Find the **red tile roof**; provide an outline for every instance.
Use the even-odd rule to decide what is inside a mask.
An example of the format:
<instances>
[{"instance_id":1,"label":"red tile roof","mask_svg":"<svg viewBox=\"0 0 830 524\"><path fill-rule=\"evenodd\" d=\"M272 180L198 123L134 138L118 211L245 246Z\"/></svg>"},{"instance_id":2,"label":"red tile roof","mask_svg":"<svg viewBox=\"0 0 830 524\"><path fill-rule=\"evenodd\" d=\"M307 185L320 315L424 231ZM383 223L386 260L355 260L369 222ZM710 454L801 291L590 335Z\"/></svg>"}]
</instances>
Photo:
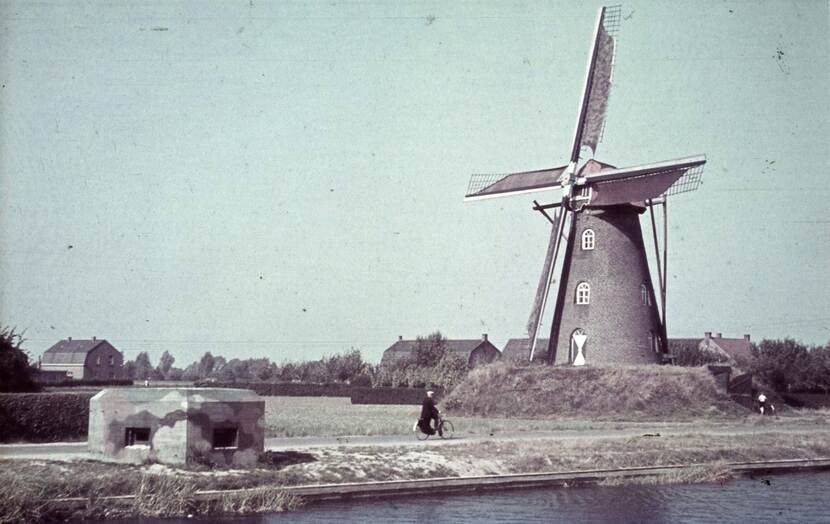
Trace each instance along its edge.
<instances>
[{"instance_id":1,"label":"red tile roof","mask_svg":"<svg viewBox=\"0 0 830 524\"><path fill-rule=\"evenodd\" d=\"M743 338L737 339L733 338L711 337L711 342L713 343L733 359L738 358L748 358L752 356L751 349L751 342Z\"/></svg>"}]
</instances>

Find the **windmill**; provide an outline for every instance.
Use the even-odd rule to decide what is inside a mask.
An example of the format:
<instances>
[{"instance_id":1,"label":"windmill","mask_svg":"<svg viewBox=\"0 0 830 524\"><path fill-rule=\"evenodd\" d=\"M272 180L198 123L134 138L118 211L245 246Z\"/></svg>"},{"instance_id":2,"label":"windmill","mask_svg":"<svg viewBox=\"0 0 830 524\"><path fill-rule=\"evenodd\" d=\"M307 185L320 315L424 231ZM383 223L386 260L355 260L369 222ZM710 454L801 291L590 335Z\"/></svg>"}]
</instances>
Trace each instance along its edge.
<instances>
[{"instance_id":1,"label":"windmill","mask_svg":"<svg viewBox=\"0 0 830 524\"><path fill-rule=\"evenodd\" d=\"M538 332L549 300L554 302L547 358L549 362L567 362L573 365L596 364L639 364L666 361L669 357L666 336L667 198L677 194L697 190L706 159L701 155L623 168L617 168L594 159L603 131L611 84L620 18L620 5L599 10L589 55L587 71L568 163L560 167L498 175L473 175L464 200L469 201L547 191L560 190L562 194L546 205L533 200L533 210L540 212L551 224L551 235L528 325L531 361L539 353ZM647 209L650 215L659 286L659 308L649 271L640 218ZM662 205L662 257L660 251L654 208ZM580 153L588 148L592 157L583 161Z\"/></svg>"}]
</instances>

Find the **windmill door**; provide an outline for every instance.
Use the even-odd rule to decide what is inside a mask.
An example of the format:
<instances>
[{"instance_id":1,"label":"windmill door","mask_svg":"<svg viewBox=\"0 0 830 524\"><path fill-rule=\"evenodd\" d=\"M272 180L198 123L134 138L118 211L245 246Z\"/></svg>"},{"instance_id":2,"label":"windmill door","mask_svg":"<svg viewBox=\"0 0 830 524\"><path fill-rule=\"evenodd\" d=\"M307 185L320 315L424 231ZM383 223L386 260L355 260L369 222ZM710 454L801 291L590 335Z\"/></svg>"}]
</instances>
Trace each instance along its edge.
<instances>
[{"instance_id":1,"label":"windmill door","mask_svg":"<svg viewBox=\"0 0 830 524\"><path fill-rule=\"evenodd\" d=\"M585 344L587 340L587 336L582 328L578 328L572 333L570 342L569 361L573 366L580 366L585 365L585 359L584 355L585 349Z\"/></svg>"}]
</instances>

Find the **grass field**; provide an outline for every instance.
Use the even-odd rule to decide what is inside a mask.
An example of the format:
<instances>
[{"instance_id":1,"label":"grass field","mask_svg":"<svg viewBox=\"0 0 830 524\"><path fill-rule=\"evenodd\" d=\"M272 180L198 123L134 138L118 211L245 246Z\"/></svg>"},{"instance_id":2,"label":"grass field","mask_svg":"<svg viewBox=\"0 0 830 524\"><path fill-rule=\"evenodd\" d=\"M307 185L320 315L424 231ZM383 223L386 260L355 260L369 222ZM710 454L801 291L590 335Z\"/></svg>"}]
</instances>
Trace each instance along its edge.
<instances>
[{"instance_id":1,"label":"grass field","mask_svg":"<svg viewBox=\"0 0 830 524\"><path fill-rule=\"evenodd\" d=\"M264 397L266 404L266 437L373 435L397 435L409 433L420 410L420 406L384 405L353 405L348 398L328 397ZM830 410L791 410L785 416L763 418L744 410L740 416L690 419L686 417L678 421L669 413L662 417L653 416L583 417L547 415L543 418L468 417L449 415L457 431L467 434L487 434L508 431L559 430L568 429L621 429L645 426L655 429L663 427L707 427L732 424L753 425L768 427L778 425L807 427L830 423Z\"/></svg>"},{"instance_id":2,"label":"grass field","mask_svg":"<svg viewBox=\"0 0 830 524\"><path fill-rule=\"evenodd\" d=\"M411 432L413 424L420 414L420 406L390 405L353 405L348 398L330 397L266 397L266 437L328 436L369 435L398 435ZM548 419L469 417L451 416L457 431L475 434L486 434L505 431L521 431L571 429L622 428L631 425L621 421L595 421L588 419Z\"/></svg>"}]
</instances>

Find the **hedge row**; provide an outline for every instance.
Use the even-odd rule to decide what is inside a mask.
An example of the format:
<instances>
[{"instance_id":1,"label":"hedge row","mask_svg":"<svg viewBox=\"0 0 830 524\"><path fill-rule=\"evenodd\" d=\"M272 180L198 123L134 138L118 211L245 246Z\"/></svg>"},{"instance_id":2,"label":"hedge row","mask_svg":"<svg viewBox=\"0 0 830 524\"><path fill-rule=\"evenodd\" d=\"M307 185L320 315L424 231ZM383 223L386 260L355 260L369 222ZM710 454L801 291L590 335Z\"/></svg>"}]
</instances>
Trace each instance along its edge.
<instances>
[{"instance_id":1,"label":"hedge row","mask_svg":"<svg viewBox=\"0 0 830 524\"><path fill-rule=\"evenodd\" d=\"M375 388L342 384L314 384L292 383L213 383L208 385L212 387L222 387L250 389L262 396L273 396L350 397L352 404L420 404L425 394L425 388L393 387L383 387ZM440 396L441 388L435 386L436 396Z\"/></svg>"},{"instance_id":2,"label":"hedge row","mask_svg":"<svg viewBox=\"0 0 830 524\"><path fill-rule=\"evenodd\" d=\"M44 386L51 387L77 387L100 386L132 386L134 381L130 379L98 379L76 380L71 379L54 382L49 382L43 383Z\"/></svg>"},{"instance_id":3,"label":"hedge row","mask_svg":"<svg viewBox=\"0 0 830 524\"><path fill-rule=\"evenodd\" d=\"M349 397L353 386L346 384L315 384L293 383L238 383L208 383L198 384L210 387L249 389L262 396L297 396L320 397Z\"/></svg>"},{"instance_id":4,"label":"hedge row","mask_svg":"<svg viewBox=\"0 0 830 524\"><path fill-rule=\"evenodd\" d=\"M353 389L350 398L352 404L410 404L419 405L425 397L425 392L423 388L409 388L381 387L375 388L361 387ZM441 398L443 391L439 388L434 388L436 401Z\"/></svg>"},{"instance_id":5,"label":"hedge row","mask_svg":"<svg viewBox=\"0 0 830 524\"><path fill-rule=\"evenodd\" d=\"M88 432L89 404L92 393L19 393L17 394L0 394L0 442L20 441L35 442L51 442L81 439L85 438Z\"/></svg>"},{"instance_id":6,"label":"hedge row","mask_svg":"<svg viewBox=\"0 0 830 524\"><path fill-rule=\"evenodd\" d=\"M808 408L817 409L830 407L830 395L826 394L808 393L784 393L782 395L787 404L797 408Z\"/></svg>"}]
</instances>

